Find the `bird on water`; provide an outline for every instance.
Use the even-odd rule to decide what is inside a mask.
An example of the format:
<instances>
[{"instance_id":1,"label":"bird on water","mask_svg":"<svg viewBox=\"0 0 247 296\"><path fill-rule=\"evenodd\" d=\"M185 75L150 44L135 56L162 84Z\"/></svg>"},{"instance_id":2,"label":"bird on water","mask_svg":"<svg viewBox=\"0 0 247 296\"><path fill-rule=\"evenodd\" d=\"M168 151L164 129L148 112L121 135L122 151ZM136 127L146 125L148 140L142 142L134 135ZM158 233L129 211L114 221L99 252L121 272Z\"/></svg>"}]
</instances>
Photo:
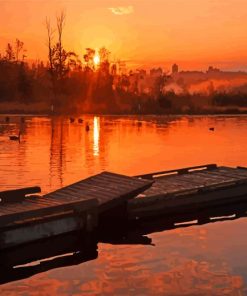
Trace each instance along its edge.
<instances>
[{"instance_id":1,"label":"bird on water","mask_svg":"<svg viewBox=\"0 0 247 296\"><path fill-rule=\"evenodd\" d=\"M9 138L11 141L20 141L21 134L20 130L18 136L16 135L10 135Z\"/></svg>"},{"instance_id":2,"label":"bird on water","mask_svg":"<svg viewBox=\"0 0 247 296\"><path fill-rule=\"evenodd\" d=\"M215 131L215 128L214 127L210 127L209 130L211 131Z\"/></svg>"},{"instance_id":3,"label":"bird on water","mask_svg":"<svg viewBox=\"0 0 247 296\"><path fill-rule=\"evenodd\" d=\"M75 119L71 117L70 119L70 123L74 123Z\"/></svg>"},{"instance_id":4,"label":"bird on water","mask_svg":"<svg viewBox=\"0 0 247 296\"><path fill-rule=\"evenodd\" d=\"M78 121L78 123L83 123L83 119L79 118Z\"/></svg>"},{"instance_id":5,"label":"bird on water","mask_svg":"<svg viewBox=\"0 0 247 296\"><path fill-rule=\"evenodd\" d=\"M86 131L88 132L90 129L90 127L88 123L86 126Z\"/></svg>"}]
</instances>

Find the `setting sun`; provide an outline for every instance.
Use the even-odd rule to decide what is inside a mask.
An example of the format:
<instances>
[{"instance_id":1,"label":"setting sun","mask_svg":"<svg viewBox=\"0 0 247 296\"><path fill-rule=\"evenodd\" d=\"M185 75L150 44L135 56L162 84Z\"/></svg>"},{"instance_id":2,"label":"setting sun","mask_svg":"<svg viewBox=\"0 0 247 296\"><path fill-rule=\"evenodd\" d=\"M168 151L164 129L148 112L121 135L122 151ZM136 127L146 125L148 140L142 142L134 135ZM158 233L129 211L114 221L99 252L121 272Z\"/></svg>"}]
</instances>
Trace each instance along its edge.
<instances>
[{"instance_id":1,"label":"setting sun","mask_svg":"<svg viewBox=\"0 0 247 296\"><path fill-rule=\"evenodd\" d=\"M96 67L97 66L100 64L100 57L96 52L96 54L93 59L93 61Z\"/></svg>"}]
</instances>

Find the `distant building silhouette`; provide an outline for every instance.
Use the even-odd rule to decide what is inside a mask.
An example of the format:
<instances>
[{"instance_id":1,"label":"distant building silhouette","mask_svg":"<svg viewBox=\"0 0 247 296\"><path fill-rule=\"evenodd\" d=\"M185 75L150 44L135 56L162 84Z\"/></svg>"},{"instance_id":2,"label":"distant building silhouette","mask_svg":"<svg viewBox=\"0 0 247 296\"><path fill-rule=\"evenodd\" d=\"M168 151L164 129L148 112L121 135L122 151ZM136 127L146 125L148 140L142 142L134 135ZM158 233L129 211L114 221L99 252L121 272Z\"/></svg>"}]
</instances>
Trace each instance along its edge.
<instances>
[{"instance_id":1,"label":"distant building silhouette","mask_svg":"<svg viewBox=\"0 0 247 296\"><path fill-rule=\"evenodd\" d=\"M172 74L177 74L179 72L179 68L177 64L173 64L172 69Z\"/></svg>"},{"instance_id":2,"label":"distant building silhouette","mask_svg":"<svg viewBox=\"0 0 247 296\"><path fill-rule=\"evenodd\" d=\"M208 74L215 73L220 73L221 72L220 69L216 68L212 67L214 66L209 66L208 70L207 71Z\"/></svg>"},{"instance_id":3,"label":"distant building silhouette","mask_svg":"<svg viewBox=\"0 0 247 296\"><path fill-rule=\"evenodd\" d=\"M139 75L139 79L144 79L146 75L146 70L140 69L138 71Z\"/></svg>"},{"instance_id":4,"label":"distant building silhouette","mask_svg":"<svg viewBox=\"0 0 247 296\"><path fill-rule=\"evenodd\" d=\"M159 68L156 69L156 68L151 69L150 72L150 76L153 76L158 77L163 75L163 71L162 68L159 67Z\"/></svg>"},{"instance_id":5,"label":"distant building silhouette","mask_svg":"<svg viewBox=\"0 0 247 296\"><path fill-rule=\"evenodd\" d=\"M117 65L115 64L114 63L111 67L111 75L116 76L117 74Z\"/></svg>"},{"instance_id":6,"label":"distant building silhouette","mask_svg":"<svg viewBox=\"0 0 247 296\"><path fill-rule=\"evenodd\" d=\"M118 61L117 63L118 67L117 65L118 71L117 69L118 74L123 75L127 74L127 67L125 61Z\"/></svg>"}]
</instances>

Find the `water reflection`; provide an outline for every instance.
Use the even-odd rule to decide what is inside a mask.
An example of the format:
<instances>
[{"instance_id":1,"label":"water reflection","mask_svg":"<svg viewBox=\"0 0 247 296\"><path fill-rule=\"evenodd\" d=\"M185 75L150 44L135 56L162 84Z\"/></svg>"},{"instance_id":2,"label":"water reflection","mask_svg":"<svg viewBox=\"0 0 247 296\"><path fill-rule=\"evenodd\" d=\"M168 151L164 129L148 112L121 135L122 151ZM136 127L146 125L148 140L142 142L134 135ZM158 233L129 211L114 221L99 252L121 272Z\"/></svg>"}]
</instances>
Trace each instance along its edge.
<instances>
[{"instance_id":1,"label":"water reflection","mask_svg":"<svg viewBox=\"0 0 247 296\"><path fill-rule=\"evenodd\" d=\"M49 239L28 244L21 247L9 249L1 252L0 257L1 261L0 268L0 284L27 278L40 273L57 268L81 264L81 263L96 259L98 255L96 242L94 239L90 241L85 242L82 237L77 233L75 234L69 234L61 236L49 238Z\"/></svg>"},{"instance_id":2,"label":"water reflection","mask_svg":"<svg viewBox=\"0 0 247 296\"><path fill-rule=\"evenodd\" d=\"M83 116L84 124L70 123L68 118L27 117L24 123L20 123L20 117L10 117L10 123L4 123L4 117L0 117L0 182L2 190L21 187L38 185L42 187L44 193L51 191L104 170L113 171L130 175L137 175L152 172L199 165L203 163L214 163L232 166L240 165L247 166L246 152L247 148L247 117L193 117L125 116ZM243 216L229 216L237 213L227 213L227 220L223 223L207 223L207 217L192 217L187 221L179 221L167 220L161 223L148 222L144 225L132 228L132 232L123 229L122 236L101 237L98 244L99 254L98 259L81 264L54 269L57 265L53 260L50 269L46 265L40 269L36 267L28 270L33 277L0 286L1 295L15 295L34 294L37 290L42 295L101 294L126 295L246 295L247 267L246 255L247 241L246 235L247 219ZM17 134L21 127L23 135L20 143L10 142L8 136L12 134ZM87 133L85 129L85 121L93 128ZM215 126L214 134L208 130L209 126ZM180 222L187 223L181 227Z\"/></svg>"},{"instance_id":3,"label":"water reflection","mask_svg":"<svg viewBox=\"0 0 247 296\"><path fill-rule=\"evenodd\" d=\"M93 154L94 156L98 156L99 154L99 147L100 131L100 122L99 117L94 117L93 134L94 145L93 148L94 153Z\"/></svg>"},{"instance_id":4,"label":"water reflection","mask_svg":"<svg viewBox=\"0 0 247 296\"><path fill-rule=\"evenodd\" d=\"M84 122L89 122L93 131L85 132L85 124L72 123L66 118L28 117L23 124L17 117L12 117L7 125L3 120L0 126L0 170L5 172L1 177L3 186L10 188L26 185L41 185L45 192L50 191L106 169L132 175L161 170L196 165L203 163L213 163L233 165L240 164L245 165L247 161L243 155L247 144L247 140L244 136L247 123L246 117L236 118L220 118L214 117L210 118L200 117L191 118L181 117L91 117L84 117ZM9 134L16 134L21 129L23 135L21 143L10 143L8 138ZM215 126L215 133L209 133L208 126Z\"/></svg>"},{"instance_id":5,"label":"water reflection","mask_svg":"<svg viewBox=\"0 0 247 296\"><path fill-rule=\"evenodd\" d=\"M140 278L146 281L142 283L142 290L145 294L152 293L156 294L155 288L159 289L161 295L166 289L172 295L198 295L194 293L203 289L203 295L210 295L211 291L215 295L219 295L226 289L230 292L237 291L241 292L244 286L243 279L239 276L231 276L227 267L223 264L218 271L212 266L212 262L198 258L187 262L186 257L180 257L179 253L175 249L158 263L156 257L152 258L144 257L139 266L138 263L140 254L132 261L128 256L124 255L124 245L132 245L134 255L137 250L135 246L149 246L154 249L159 248L159 242L155 244L156 237L146 236L156 232L162 232L178 228L190 230L179 233L182 236L191 236L191 228L186 228L192 225L199 226L197 233L202 245L207 241L208 232L201 229L200 225L211 223L221 222L246 217L247 213L247 203L243 202L235 204L203 211L188 215L182 215L162 217L150 220L137 221L128 225L118 225L117 232L114 225L106 225L100 228L94 239L83 241L83 237L78 234L71 234L43 241L25 245L21 248L7 250L1 253L0 283L2 284L30 277L36 274L47 272L57 268L73 266L96 259L98 255L96 242L105 243L101 249L99 260L114 260L108 262L108 269L105 271L108 277L116 276L115 273L119 270L114 270L119 264L133 273L134 280L140 283ZM155 265L162 264L162 273L159 269L155 271L155 279L152 283L146 282L150 276L146 271L139 274L139 270L144 265ZM116 258L114 254L109 258L109 245L114 245L123 257ZM110 287L109 293L116 295L119 289L119 279L117 284ZM91 281L84 280L83 275L81 279L83 284L80 288L82 292L86 290ZM122 292L128 294L128 287L122 285ZM141 292L140 287L136 284L134 290ZM98 288L93 286L91 291L95 292ZM19 265L14 270L11 266ZM221 295L236 295L227 293ZM26 263L33 261L32 265ZM93 272L99 272L96 268ZM186 245L185 250L184 256L186 253ZM65 280L61 278L60 281Z\"/></svg>"},{"instance_id":6,"label":"water reflection","mask_svg":"<svg viewBox=\"0 0 247 296\"><path fill-rule=\"evenodd\" d=\"M50 121L51 129L50 151L49 164L49 184L51 188L53 183L54 183L54 178L58 180L59 187L63 187L63 172L65 169L65 153L66 153L65 149L66 147L64 143L64 140L66 140L66 136L67 132L64 127L65 127L63 119L59 119L55 120L54 118L51 118L51 123Z\"/></svg>"}]
</instances>

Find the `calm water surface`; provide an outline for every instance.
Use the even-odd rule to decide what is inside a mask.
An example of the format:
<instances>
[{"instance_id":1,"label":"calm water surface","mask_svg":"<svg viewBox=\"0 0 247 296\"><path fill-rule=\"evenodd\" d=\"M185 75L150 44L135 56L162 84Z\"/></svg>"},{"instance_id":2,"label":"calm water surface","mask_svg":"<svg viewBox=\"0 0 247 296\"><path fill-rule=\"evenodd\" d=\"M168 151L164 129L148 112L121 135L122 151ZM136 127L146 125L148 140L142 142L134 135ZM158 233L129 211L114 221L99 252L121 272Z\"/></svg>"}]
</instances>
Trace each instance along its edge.
<instances>
[{"instance_id":1,"label":"calm water surface","mask_svg":"<svg viewBox=\"0 0 247 296\"><path fill-rule=\"evenodd\" d=\"M27 117L25 123L20 123L20 116L12 117L9 124L4 124L4 117L0 117L0 180L1 190L26 186L41 185L43 194L104 170L131 175L208 163L214 163L235 166L239 165L247 166L247 116L185 117L109 117L83 116L84 124L71 124L67 118ZM98 259L76 266L56 269L22 280L0 286L0 295L208 295L247 295L247 219L243 218L237 220L178 229L156 233L147 236L152 239L153 246L134 245L128 246L113 246L109 244L98 244L99 254ZM9 141L8 135L17 134L20 129L22 133L21 143ZM85 131L85 122L90 124L90 132ZM215 132L210 132L208 127L215 127Z\"/></svg>"}]
</instances>

